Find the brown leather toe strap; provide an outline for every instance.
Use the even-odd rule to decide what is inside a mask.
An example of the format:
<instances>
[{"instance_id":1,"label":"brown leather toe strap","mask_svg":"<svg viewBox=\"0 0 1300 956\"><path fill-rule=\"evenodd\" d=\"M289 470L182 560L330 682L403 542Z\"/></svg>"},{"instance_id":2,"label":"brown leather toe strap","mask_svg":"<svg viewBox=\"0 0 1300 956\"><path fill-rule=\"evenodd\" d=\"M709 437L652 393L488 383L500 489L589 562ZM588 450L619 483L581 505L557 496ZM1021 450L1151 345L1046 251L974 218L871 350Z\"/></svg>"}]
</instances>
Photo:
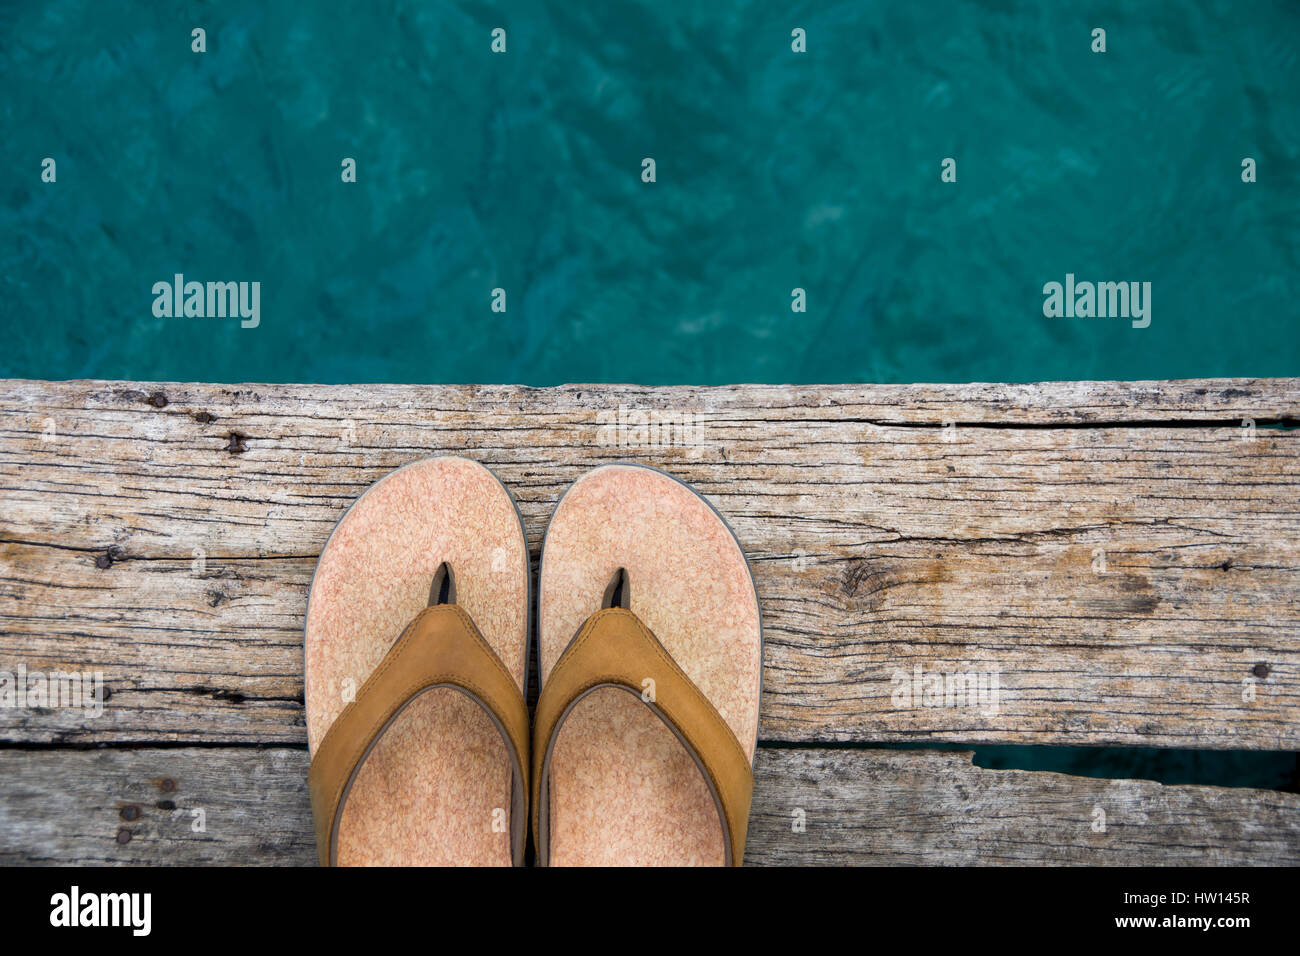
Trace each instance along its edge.
<instances>
[{"instance_id":1,"label":"brown leather toe strap","mask_svg":"<svg viewBox=\"0 0 1300 956\"><path fill-rule=\"evenodd\" d=\"M728 724L645 625L629 609L609 607L590 616L544 681L534 720L532 805L534 836L541 865L547 865L549 854L549 776L552 748L564 721L581 698L601 687L616 687L640 698L676 734L701 769L715 801L722 826L727 866L742 864L753 783L751 763ZM653 680L654 701L645 701L646 680Z\"/></svg>"},{"instance_id":2,"label":"brown leather toe strap","mask_svg":"<svg viewBox=\"0 0 1300 956\"><path fill-rule=\"evenodd\" d=\"M454 603L431 606L419 613L329 729L313 757L309 771L309 784L320 863L327 866L337 863L338 830L346 797L367 755L391 723L416 697L433 688L448 687L460 691L484 708L498 728L512 761L511 853L515 866L523 863L527 791L523 774L529 763L528 711L517 684L465 611Z\"/></svg>"}]
</instances>

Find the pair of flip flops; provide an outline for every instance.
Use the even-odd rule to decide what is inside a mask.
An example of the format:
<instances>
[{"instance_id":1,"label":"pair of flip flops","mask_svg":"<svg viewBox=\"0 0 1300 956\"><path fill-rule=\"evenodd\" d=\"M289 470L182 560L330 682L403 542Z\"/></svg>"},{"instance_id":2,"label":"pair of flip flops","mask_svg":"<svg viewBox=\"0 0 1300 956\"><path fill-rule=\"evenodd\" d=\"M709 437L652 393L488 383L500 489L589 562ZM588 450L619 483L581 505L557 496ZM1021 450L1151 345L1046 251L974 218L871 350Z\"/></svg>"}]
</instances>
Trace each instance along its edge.
<instances>
[{"instance_id":1,"label":"pair of flip flops","mask_svg":"<svg viewBox=\"0 0 1300 956\"><path fill-rule=\"evenodd\" d=\"M737 538L713 507L684 483L651 467L623 464L603 466L584 475L562 496L545 535L540 566L536 622L540 694L532 720L524 700L530 650L530 562L522 521L510 493L484 466L461 457L415 461L389 474L365 492L341 519L320 556L310 593L305 632L309 781L320 861L327 865L521 865L530 813L537 860L544 865L636 865L739 864L743 861L759 710L762 657L760 610L751 575Z\"/></svg>"}]
</instances>

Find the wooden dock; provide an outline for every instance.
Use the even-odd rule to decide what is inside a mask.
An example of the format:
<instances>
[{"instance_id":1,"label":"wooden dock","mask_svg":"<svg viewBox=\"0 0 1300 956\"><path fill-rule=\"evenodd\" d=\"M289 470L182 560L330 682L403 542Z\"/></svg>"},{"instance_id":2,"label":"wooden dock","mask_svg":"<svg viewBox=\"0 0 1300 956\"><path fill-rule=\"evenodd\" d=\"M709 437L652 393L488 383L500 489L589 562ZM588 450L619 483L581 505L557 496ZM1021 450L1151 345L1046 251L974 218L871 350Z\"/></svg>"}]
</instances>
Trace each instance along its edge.
<instances>
[{"instance_id":1,"label":"wooden dock","mask_svg":"<svg viewBox=\"0 0 1300 956\"><path fill-rule=\"evenodd\" d=\"M0 707L0 862L311 864L315 859L307 794L301 632L309 581L319 551L345 507L382 474L418 457L454 453L482 460L515 492L535 559L546 521L565 486L589 467L615 459L649 462L690 482L728 518L751 558L766 624L764 697L747 863L1300 863L1300 793L977 769L967 753L874 744L984 743L1300 751L1300 430L1300 379L1010 385L640 387L346 386L0 381L0 670L100 672L109 696L98 718L79 708ZM962 695L995 679L997 698ZM935 679L948 694L910 694Z\"/></svg>"}]
</instances>

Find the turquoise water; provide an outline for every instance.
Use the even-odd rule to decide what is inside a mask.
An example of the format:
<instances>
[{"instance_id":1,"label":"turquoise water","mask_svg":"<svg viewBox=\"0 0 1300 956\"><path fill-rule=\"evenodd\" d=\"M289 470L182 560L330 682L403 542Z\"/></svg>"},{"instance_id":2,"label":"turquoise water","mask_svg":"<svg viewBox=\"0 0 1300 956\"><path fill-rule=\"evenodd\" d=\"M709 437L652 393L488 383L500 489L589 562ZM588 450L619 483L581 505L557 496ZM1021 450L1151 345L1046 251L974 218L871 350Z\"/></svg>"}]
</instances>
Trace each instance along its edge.
<instances>
[{"instance_id":1,"label":"turquoise water","mask_svg":"<svg viewBox=\"0 0 1300 956\"><path fill-rule=\"evenodd\" d=\"M1053 0L906 3L612 2L128 3L114 0L0 3L0 326L0 376L349 382L909 382L1300 374L1296 297L1300 289L1300 5L1290 1L1064 5ZM194 281L260 281L260 325L244 330L234 318L155 318L152 286L179 273ZM1152 282L1150 327L1115 318L1044 318L1042 286L1072 273L1082 280ZM207 53L191 52L191 28L207 30ZM1107 29L1107 52L1091 52L1093 27ZM341 182L342 158L356 158L357 182ZM505 54L490 51L492 28L507 30ZM807 312L790 311L792 288L806 289ZM1258 182L1241 182L1242 158L1256 160ZM940 182L941 161L956 159L956 183ZM642 158L655 158L657 182L641 182ZM806 30L807 53L791 52L793 28ZM41 182L43 158L56 159L56 182ZM492 312L492 289L506 290L506 312Z\"/></svg>"},{"instance_id":2,"label":"turquoise water","mask_svg":"<svg viewBox=\"0 0 1300 956\"><path fill-rule=\"evenodd\" d=\"M975 767L996 770L1031 770L1098 778L1150 780L1168 785L1220 786L1279 790L1293 792L1300 790L1300 761L1294 753L1271 751L1207 751L1147 748L1010 745L964 746L960 745L910 742L899 744L874 745L867 749L971 751Z\"/></svg>"}]
</instances>

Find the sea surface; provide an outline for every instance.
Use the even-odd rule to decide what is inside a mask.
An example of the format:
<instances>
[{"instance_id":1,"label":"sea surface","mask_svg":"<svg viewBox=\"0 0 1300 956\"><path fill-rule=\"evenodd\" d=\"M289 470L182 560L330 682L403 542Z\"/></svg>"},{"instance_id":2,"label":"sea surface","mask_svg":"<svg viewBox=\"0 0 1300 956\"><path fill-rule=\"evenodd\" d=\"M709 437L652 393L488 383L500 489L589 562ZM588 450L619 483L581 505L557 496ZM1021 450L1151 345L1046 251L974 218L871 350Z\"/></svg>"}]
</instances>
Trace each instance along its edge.
<instances>
[{"instance_id":1,"label":"sea surface","mask_svg":"<svg viewBox=\"0 0 1300 956\"><path fill-rule=\"evenodd\" d=\"M1300 4L1287 0L1066 4L1053 0L799 3L750 2L298 2L146 3L117 0L0 1L0 375L224 381L557 383L586 380L648 383L1014 381L1300 374ZM152 286L179 273L189 281L260 281L260 321L154 316ZM1152 283L1149 328L1121 318L1045 318L1043 284L1077 280ZM342 159L356 160L356 183L342 182ZM491 30L505 29L506 52L493 54ZM1242 182L1242 159L1255 160L1257 182ZM56 182L41 182L44 158L56 160ZM195 27L206 30L206 53L191 51ZM1094 28L1106 30L1106 53L1092 52ZM792 312L792 289L805 290L806 312ZM643 159L655 159L656 182L642 182ZM792 52L793 29L805 31L806 53ZM505 290L505 312L492 311L493 289ZM940 180L951 157L957 182Z\"/></svg>"}]
</instances>

